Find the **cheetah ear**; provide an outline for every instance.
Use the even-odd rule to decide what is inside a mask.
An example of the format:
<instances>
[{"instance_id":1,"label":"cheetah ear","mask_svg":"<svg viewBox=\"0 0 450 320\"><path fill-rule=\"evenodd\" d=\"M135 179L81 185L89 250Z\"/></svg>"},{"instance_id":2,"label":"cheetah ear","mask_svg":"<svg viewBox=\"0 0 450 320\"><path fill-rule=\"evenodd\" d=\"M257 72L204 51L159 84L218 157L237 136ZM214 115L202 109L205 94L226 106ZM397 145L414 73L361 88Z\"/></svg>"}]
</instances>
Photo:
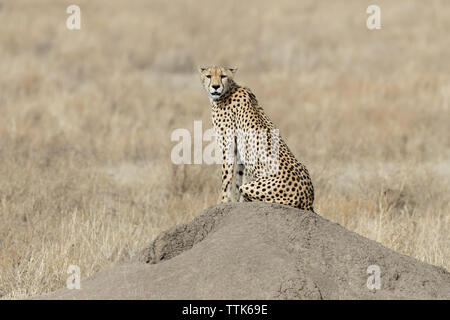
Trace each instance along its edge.
<instances>
[{"instance_id":1,"label":"cheetah ear","mask_svg":"<svg viewBox=\"0 0 450 320\"><path fill-rule=\"evenodd\" d=\"M227 68L234 76L235 72L236 74L237 68L233 67L231 68Z\"/></svg>"},{"instance_id":2,"label":"cheetah ear","mask_svg":"<svg viewBox=\"0 0 450 320\"><path fill-rule=\"evenodd\" d=\"M198 70L201 74L202 73L208 68L204 67L199 67Z\"/></svg>"}]
</instances>

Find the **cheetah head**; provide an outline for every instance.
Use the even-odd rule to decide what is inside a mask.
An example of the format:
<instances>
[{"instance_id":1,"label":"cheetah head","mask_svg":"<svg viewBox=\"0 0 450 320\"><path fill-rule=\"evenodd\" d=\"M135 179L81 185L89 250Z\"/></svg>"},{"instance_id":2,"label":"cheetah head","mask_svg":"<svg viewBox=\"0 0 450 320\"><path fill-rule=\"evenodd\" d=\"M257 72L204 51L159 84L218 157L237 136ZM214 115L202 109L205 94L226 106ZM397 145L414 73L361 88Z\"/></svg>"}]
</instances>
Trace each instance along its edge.
<instances>
[{"instance_id":1,"label":"cheetah head","mask_svg":"<svg viewBox=\"0 0 450 320\"><path fill-rule=\"evenodd\" d=\"M230 85L233 81L233 77L236 71L236 68L229 68L214 66L210 66L212 67L199 68L202 83L208 95L211 100L217 100L229 89Z\"/></svg>"}]
</instances>

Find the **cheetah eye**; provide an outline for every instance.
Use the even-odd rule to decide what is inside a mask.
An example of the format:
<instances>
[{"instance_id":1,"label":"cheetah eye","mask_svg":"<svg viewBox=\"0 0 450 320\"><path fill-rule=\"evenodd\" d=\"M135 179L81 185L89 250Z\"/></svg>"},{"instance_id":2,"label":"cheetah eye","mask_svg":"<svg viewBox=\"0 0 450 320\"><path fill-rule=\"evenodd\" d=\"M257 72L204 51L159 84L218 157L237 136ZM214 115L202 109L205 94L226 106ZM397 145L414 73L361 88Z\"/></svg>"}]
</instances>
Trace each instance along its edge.
<instances>
[{"instance_id":1,"label":"cheetah eye","mask_svg":"<svg viewBox=\"0 0 450 320\"><path fill-rule=\"evenodd\" d=\"M226 75L221 75L222 80L223 79L227 77Z\"/></svg>"},{"instance_id":2,"label":"cheetah eye","mask_svg":"<svg viewBox=\"0 0 450 320\"><path fill-rule=\"evenodd\" d=\"M209 80L211 77L211 75L206 75L206 76Z\"/></svg>"}]
</instances>

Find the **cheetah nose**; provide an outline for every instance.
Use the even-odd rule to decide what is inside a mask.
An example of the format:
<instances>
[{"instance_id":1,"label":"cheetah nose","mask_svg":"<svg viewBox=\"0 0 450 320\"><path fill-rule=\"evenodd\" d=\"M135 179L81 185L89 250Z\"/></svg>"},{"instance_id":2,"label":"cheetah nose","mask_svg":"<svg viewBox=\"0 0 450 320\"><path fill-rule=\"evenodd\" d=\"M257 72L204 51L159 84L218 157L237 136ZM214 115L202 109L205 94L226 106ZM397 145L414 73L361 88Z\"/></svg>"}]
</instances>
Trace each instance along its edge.
<instances>
[{"instance_id":1,"label":"cheetah nose","mask_svg":"<svg viewBox=\"0 0 450 320\"><path fill-rule=\"evenodd\" d=\"M216 90L220 88L220 85L212 85L212 88Z\"/></svg>"}]
</instances>

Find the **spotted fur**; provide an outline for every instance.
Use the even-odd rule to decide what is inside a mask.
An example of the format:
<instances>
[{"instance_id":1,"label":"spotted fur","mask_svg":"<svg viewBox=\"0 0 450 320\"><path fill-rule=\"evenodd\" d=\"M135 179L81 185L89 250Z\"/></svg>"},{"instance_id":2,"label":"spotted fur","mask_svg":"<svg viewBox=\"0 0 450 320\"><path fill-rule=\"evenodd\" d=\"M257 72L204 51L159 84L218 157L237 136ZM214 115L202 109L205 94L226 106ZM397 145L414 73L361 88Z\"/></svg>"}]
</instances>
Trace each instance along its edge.
<instances>
[{"instance_id":1,"label":"spotted fur","mask_svg":"<svg viewBox=\"0 0 450 320\"><path fill-rule=\"evenodd\" d=\"M227 202L231 201L233 174L236 177L235 201L261 201L284 204L302 209L313 211L314 189L308 171L305 166L298 162L278 133L277 129L261 108L255 96L249 88L242 87L236 84L233 79L236 69L213 66L200 69L201 81L210 99L212 110L212 120L218 143L223 155L222 174L222 189L221 202Z\"/></svg>"}]
</instances>

